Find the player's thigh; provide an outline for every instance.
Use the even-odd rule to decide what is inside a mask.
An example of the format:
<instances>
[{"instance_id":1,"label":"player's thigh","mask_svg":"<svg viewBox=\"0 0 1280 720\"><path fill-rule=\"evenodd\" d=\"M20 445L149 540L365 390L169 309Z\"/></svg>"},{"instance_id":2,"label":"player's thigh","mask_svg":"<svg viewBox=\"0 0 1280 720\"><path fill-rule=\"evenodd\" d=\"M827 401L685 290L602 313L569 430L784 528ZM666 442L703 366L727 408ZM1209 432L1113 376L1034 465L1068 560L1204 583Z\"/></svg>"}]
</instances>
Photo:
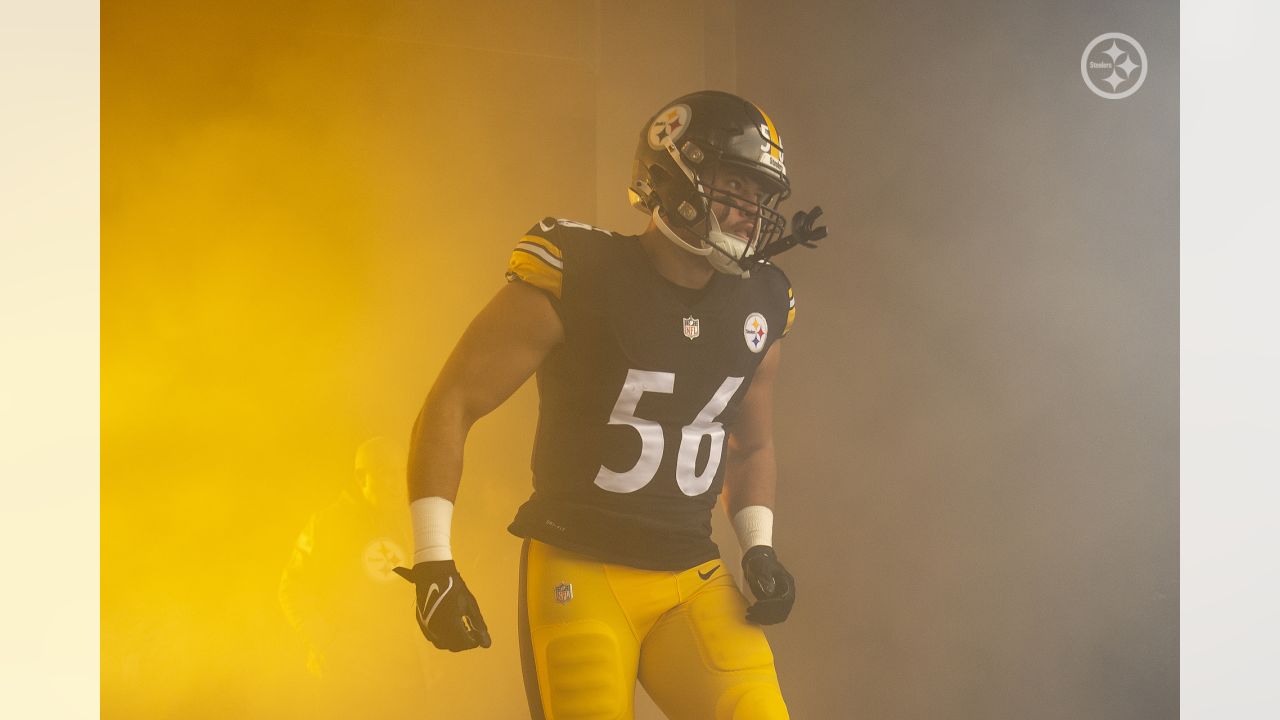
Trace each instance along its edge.
<instances>
[{"instance_id":1,"label":"player's thigh","mask_svg":"<svg viewBox=\"0 0 1280 720\"><path fill-rule=\"evenodd\" d=\"M640 679L649 694L672 720L779 720L789 717L780 691L771 650L763 631L745 620L746 602L729 576L724 576L698 592L688 601L665 615L646 637L641 650Z\"/></svg>"},{"instance_id":2,"label":"player's thigh","mask_svg":"<svg viewBox=\"0 0 1280 720\"><path fill-rule=\"evenodd\" d=\"M533 720L629 720L634 714L634 688L640 646L611 590L601 564L533 541L525 544L521 566L519 629L526 692Z\"/></svg>"}]
</instances>

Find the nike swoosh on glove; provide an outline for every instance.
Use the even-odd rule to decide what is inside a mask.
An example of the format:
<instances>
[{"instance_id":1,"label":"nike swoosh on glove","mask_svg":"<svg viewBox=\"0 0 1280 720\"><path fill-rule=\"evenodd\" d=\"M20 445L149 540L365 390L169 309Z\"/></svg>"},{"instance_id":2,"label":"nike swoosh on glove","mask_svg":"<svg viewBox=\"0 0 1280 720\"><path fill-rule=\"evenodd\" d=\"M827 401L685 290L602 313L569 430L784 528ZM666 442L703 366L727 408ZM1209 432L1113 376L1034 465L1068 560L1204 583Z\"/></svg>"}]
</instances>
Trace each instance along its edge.
<instances>
[{"instance_id":1,"label":"nike swoosh on glove","mask_svg":"<svg viewBox=\"0 0 1280 720\"><path fill-rule=\"evenodd\" d=\"M761 625L768 625L780 623L787 619L795 600L795 580L778 560L773 548L757 544L743 554L742 565L746 582L757 602L748 608L746 617L749 622Z\"/></svg>"},{"instance_id":2,"label":"nike swoosh on glove","mask_svg":"<svg viewBox=\"0 0 1280 720\"><path fill-rule=\"evenodd\" d=\"M440 649L457 652L477 647L490 648L491 639L475 598L462 580L452 560L417 563L411 570L403 567L393 568L396 573L416 586L415 616L425 638Z\"/></svg>"}]
</instances>

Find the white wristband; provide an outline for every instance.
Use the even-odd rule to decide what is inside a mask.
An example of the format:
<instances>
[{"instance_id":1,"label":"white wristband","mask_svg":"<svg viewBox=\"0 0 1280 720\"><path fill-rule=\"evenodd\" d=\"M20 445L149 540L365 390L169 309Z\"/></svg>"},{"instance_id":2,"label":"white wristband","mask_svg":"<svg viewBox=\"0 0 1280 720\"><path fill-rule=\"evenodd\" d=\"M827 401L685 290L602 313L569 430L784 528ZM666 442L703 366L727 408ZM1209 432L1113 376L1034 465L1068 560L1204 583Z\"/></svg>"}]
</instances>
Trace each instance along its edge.
<instances>
[{"instance_id":1,"label":"white wristband","mask_svg":"<svg viewBox=\"0 0 1280 720\"><path fill-rule=\"evenodd\" d=\"M734 516L732 522L741 547L744 551L752 547L760 545L772 547L773 511L766 506L754 505L740 509Z\"/></svg>"},{"instance_id":2,"label":"white wristband","mask_svg":"<svg viewBox=\"0 0 1280 720\"><path fill-rule=\"evenodd\" d=\"M410 510L414 543L414 563L434 561L451 560L450 535L453 503L441 497L432 496L414 500L410 505Z\"/></svg>"}]
</instances>

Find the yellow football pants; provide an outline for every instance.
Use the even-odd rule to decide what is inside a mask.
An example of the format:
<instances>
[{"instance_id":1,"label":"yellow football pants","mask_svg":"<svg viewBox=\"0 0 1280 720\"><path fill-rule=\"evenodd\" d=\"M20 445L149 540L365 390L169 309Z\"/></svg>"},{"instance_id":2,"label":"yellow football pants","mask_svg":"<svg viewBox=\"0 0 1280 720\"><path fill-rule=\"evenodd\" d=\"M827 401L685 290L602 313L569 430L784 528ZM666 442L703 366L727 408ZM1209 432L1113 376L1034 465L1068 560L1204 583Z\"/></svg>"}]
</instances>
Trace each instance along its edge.
<instances>
[{"instance_id":1,"label":"yellow football pants","mask_svg":"<svg viewBox=\"0 0 1280 720\"><path fill-rule=\"evenodd\" d=\"M789 718L778 684L772 653L762 629L745 621L746 601L718 559L682 572L649 571L605 563L535 541L525 541L521 566L520 639L526 690L533 720L630 720L634 713L634 689L637 678L670 720L776 720Z\"/></svg>"}]
</instances>

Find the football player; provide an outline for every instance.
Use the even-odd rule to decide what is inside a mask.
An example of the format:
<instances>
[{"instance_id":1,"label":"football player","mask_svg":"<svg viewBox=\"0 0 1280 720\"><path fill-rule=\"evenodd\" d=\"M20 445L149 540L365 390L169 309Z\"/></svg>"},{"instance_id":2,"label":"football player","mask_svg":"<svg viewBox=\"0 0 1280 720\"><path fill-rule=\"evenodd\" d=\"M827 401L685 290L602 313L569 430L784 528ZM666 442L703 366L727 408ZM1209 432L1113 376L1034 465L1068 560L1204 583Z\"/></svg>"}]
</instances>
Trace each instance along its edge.
<instances>
[{"instance_id":1,"label":"football player","mask_svg":"<svg viewBox=\"0 0 1280 720\"><path fill-rule=\"evenodd\" d=\"M518 631L529 704L533 718L631 718L636 678L670 719L787 718L769 645L760 627L787 619L797 586L773 550L772 531L776 473L771 414L781 344L795 320L794 294L787 278L768 258L797 243L810 246L826 232L811 225L821 209L795 215L790 237L777 207L790 190L780 137L771 119L753 103L724 92L702 91L676 99L651 118L641 131L629 192L632 204L650 218L640 236L621 235L568 220L546 219L533 226L514 248L506 275L509 282L470 324L435 383L413 428L409 477L416 564L397 571L417 586L416 621L429 642L453 652L491 644L478 604L451 559L450 525L468 429L536 372L541 406L532 461L534 491L508 529L523 538ZM724 567L711 537L711 512L721 493L744 552L743 573L754 600L750 606Z\"/></svg>"}]
</instances>

